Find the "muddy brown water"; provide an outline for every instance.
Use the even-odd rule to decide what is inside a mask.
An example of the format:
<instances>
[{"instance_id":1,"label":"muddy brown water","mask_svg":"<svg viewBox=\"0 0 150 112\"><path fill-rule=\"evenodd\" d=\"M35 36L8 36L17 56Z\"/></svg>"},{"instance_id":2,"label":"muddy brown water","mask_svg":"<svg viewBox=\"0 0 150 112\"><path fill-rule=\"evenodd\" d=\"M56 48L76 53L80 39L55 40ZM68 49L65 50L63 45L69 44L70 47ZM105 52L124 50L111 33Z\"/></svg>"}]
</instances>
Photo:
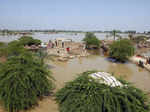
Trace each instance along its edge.
<instances>
[{"instance_id":1,"label":"muddy brown water","mask_svg":"<svg viewBox=\"0 0 150 112\"><path fill-rule=\"evenodd\" d=\"M45 61L52 66L51 68L52 73L53 71L53 77L55 78L56 82L56 90L57 90L63 87L65 83L72 80L78 76L77 74L81 73L88 70L93 70L104 71L109 72L114 74L118 77L120 77L120 76L127 80L131 82L137 87L147 92L150 92L150 86L149 88L150 82L150 72L149 72L144 69L138 67L134 64L130 63L122 64L110 63L112 62L107 61L105 57L95 55L91 55L91 56L82 58L78 58L72 59L66 62L53 61L49 59ZM49 97L48 97L39 102L39 106L38 106L33 109L28 110L28 112L59 112L58 110L58 106L54 100L53 99L55 98Z\"/></svg>"},{"instance_id":2,"label":"muddy brown water","mask_svg":"<svg viewBox=\"0 0 150 112\"><path fill-rule=\"evenodd\" d=\"M144 69L138 67L134 64L130 63L122 64L118 64L112 63L106 60L106 58L104 57L93 55L85 58L78 58L72 59L67 62L63 62L47 60L47 64L48 63L52 65L52 69L53 75L56 80L56 90L57 90L63 87L65 83L72 80L78 76L78 74L88 70L93 70L104 71L109 72L114 74L118 77L120 77L120 76L134 84L137 87L146 91L146 92L150 92L150 86L149 88L150 82L150 73ZM54 100L47 98L40 102L39 106L29 112L59 112L58 109L58 107Z\"/></svg>"}]
</instances>

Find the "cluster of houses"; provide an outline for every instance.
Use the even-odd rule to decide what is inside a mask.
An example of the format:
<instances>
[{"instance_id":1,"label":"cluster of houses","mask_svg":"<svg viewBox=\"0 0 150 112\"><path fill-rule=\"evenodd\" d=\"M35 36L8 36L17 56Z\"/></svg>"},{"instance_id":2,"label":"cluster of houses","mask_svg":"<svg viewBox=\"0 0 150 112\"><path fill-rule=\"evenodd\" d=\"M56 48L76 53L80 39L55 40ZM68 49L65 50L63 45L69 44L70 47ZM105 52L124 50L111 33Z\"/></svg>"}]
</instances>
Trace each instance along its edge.
<instances>
[{"instance_id":1,"label":"cluster of houses","mask_svg":"<svg viewBox=\"0 0 150 112\"><path fill-rule=\"evenodd\" d=\"M74 42L70 39L60 38L58 38L53 41L50 40L47 45L47 51L48 55L52 55L60 57L58 59L58 60L63 61L65 61L71 58L71 59L75 57L83 57L88 56L88 54L85 49L85 44L80 42Z\"/></svg>"}]
</instances>

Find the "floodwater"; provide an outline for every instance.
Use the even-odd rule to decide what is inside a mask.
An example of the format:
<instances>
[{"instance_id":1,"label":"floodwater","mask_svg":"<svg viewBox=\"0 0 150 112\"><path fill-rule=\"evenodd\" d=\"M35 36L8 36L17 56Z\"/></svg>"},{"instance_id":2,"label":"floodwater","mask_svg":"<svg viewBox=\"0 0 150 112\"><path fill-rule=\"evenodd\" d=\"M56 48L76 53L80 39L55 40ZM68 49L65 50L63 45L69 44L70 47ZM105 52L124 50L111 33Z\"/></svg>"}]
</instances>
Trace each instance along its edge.
<instances>
[{"instance_id":1,"label":"floodwater","mask_svg":"<svg viewBox=\"0 0 150 112\"><path fill-rule=\"evenodd\" d=\"M74 79L78 76L78 74L88 70L95 70L108 72L112 73L117 77L122 77L132 83L137 87L149 93L150 93L150 86L149 88L150 82L150 72L149 72L144 69L140 68L134 64L130 63L130 62L123 64L120 63L118 64L107 61L105 57L104 56L96 55L89 55L91 56L80 58L71 59L68 61L64 62L56 61L49 59L46 60L46 63L50 65L51 65L51 71L53 72L53 76L55 79L56 88L55 92L56 91L64 86L66 82L70 81ZM54 100L54 97L49 96L40 101L39 102L39 106L36 106L36 107L29 110L26 112L59 112L58 107L58 106ZM3 109L0 109L0 112L4 112Z\"/></svg>"},{"instance_id":2,"label":"floodwater","mask_svg":"<svg viewBox=\"0 0 150 112\"><path fill-rule=\"evenodd\" d=\"M122 77L132 83L137 87L149 93L150 91L150 86L149 88L150 82L150 73L144 69L138 67L134 64L131 63L121 64L112 63L106 60L106 58L101 56L95 55L91 55L91 56L82 58L78 58L72 59L67 62L54 61L48 60L46 62L51 65L52 65L51 70L56 81L56 90L60 89L61 88L65 85L65 83L72 80L78 76L78 74L88 70L93 70L104 71L112 73L117 77ZM39 102L39 106L34 109L32 109L28 112L59 112L58 109L58 107L54 100L53 100L54 98L49 97Z\"/></svg>"},{"instance_id":3,"label":"floodwater","mask_svg":"<svg viewBox=\"0 0 150 112\"><path fill-rule=\"evenodd\" d=\"M48 42L49 40L53 40L57 38L61 38L72 39L72 40L77 42L81 42L85 36L85 33L57 33L51 34L37 33L32 34L34 35L29 35L37 39L39 39L43 42ZM0 41L5 42L9 42L15 40L16 40L22 36L20 35L7 35L3 36L5 35L0 35ZM98 38L101 40L108 39L110 40L114 38L108 33L95 33L95 34L97 37ZM128 38L128 34L122 34L124 33L120 34L119 35L123 38ZM134 36L140 35L142 34L137 34Z\"/></svg>"},{"instance_id":4,"label":"floodwater","mask_svg":"<svg viewBox=\"0 0 150 112\"><path fill-rule=\"evenodd\" d=\"M149 93L150 93L150 86L149 88L150 82L150 72L149 72L144 69L138 67L134 64L130 63L122 64L110 63L112 62L107 61L105 57L98 55L100 54L96 55L95 54L88 57L71 59L72 60L66 61L68 62L53 61L49 59L46 60L46 63L52 66L51 69L52 73L53 71L53 76L55 79L56 89L55 91L61 88L66 84L64 83L72 80L78 76L78 74L88 70L95 70L109 72L113 74L118 77L120 77L120 76L132 83L137 87ZM52 40L56 38L69 38L75 41L81 41L84 37L85 34L81 33L80 33L76 35L70 33L64 34L65 33L53 34L43 34L40 33L33 35L33 37L41 40L44 42L48 42L48 40ZM59 112L58 110L58 106L54 100L54 98L52 97L49 97L45 98L41 101L39 101L39 106L36 107L27 111L28 112ZM16 40L20 37L18 36L3 36L5 37L0 36L0 41L7 42L9 42L13 40ZM96 34L100 40L105 39L106 34L102 34L104 33L100 34ZM4 112L3 109L0 109L0 112Z\"/></svg>"},{"instance_id":5,"label":"floodwater","mask_svg":"<svg viewBox=\"0 0 150 112\"><path fill-rule=\"evenodd\" d=\"M95 70L109 72L113 74L118 77L122 77L127 80L135 84L137 87L149 92L150 92L150 86L149 88L150 82L150 73L144 69L141 68L137 66L136 65L129 62L124 64L119 63L119 64L114 63L107 61L105 57L94 55L90 55L92 56L82 58L78 58L72 59L67 62L51 61L49 59L48 64L49 62L52 66L52 69L53 75L56 80L56 89L59 89L64 86L65 82L70 81L77 77L78 76L77 74L81 73L88 70Z\"/></svg>"}]
</instances>

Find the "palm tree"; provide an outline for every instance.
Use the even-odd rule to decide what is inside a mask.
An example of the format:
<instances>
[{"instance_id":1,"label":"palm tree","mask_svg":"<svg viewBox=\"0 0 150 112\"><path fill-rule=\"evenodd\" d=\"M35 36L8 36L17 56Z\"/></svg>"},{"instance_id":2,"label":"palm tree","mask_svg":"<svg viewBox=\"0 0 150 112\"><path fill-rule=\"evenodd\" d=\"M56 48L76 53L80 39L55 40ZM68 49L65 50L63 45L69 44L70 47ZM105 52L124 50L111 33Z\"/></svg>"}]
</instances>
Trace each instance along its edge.
<instances>
[{"instance_id":1,"label":"palm tree","mask_svg":"<svg viewBox=\"0 0 150 112\"><path fill-rule=\"evenodd\" d=\"M121 38L121 36L116 33L118 33L117 30L113 30L110 35L113 36L114 42L116 39L117 36L120 40Z\"/></svg>"}]
</instances>

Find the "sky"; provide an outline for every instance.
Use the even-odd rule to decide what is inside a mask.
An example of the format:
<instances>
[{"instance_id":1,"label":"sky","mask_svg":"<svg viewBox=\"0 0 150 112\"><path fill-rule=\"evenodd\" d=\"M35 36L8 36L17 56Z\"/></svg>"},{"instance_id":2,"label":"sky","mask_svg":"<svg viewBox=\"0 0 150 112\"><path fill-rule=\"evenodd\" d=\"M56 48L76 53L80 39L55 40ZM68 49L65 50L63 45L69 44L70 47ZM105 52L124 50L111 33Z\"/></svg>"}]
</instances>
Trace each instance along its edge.
<instances>
[{"instance_id":1,"label":"sky","mask_svg":"<svg viewBox=\"0 0 150 112\"><path fill-rule=\"evenodd\" d=\"M92 30L111 30L115 29L120 30L137 30L138 32L149 31L150 31L150 0L0 0L0 29L35 29L50 29L73 30L85 30L83 31Z\"/></svg>"}]
</instances>

